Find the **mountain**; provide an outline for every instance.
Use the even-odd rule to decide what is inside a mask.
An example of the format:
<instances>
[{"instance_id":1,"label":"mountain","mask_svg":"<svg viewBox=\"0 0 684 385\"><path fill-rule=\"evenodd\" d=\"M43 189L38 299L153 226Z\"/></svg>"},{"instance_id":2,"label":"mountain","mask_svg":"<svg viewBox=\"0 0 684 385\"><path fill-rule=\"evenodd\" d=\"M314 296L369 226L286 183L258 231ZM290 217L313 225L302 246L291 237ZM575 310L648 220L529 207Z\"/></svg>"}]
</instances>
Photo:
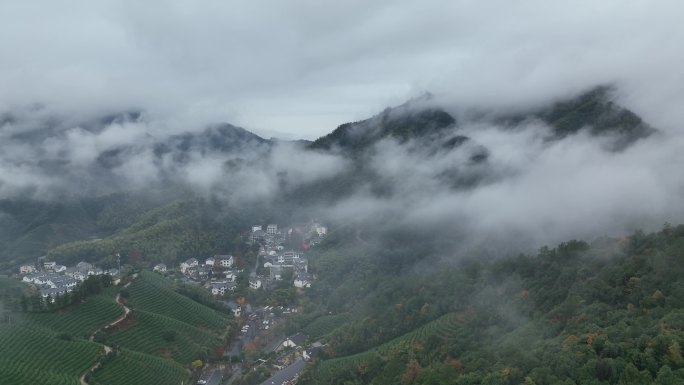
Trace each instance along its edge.
<instances>
[{"instance_id":1,"label":"mountain","mask_svg":"<svg viewBox=\"0 0 684 385\"><path fill-rule=\"evenodd\" d=\"M638 115L614 102L615 89L608 86L598 86L573 97L557 101L543 107L519 111L515 113L503 113L496 111L465 111L464 116L471 123L480 123L484 122L512 128L525 122L540 121L552 128L552 139L561 140L586 128L593 136L615 136L615 149L623 149L639 139L647 137L657 131L642 120ZM391 138L403 142L413 139L433 138L450 129L459 129L459 123L455 117L444 109L436 106L430 94L393 108L388 108L381 113L369 119L357 122L343 124L330 133L312 142L309 148L328 150L336 148L346 152L357 152L372 146L380 140ZM449 139L445 146L455 146L469 139L464 136L456 136Z\"/></svg>"},{"instance_id":2,"label":"mountain","mask_svg":"<svg viewBox=\"0 0 684 385\"><path fill-rule=\"evenodd\" d=\"M43 255L60 244L122 234L146 212L169 205L176 200L192 201L197 198L230 202L234 196L254 197L253 190L264 190L268 207L281 207L280 212L312 212L320 207L332 207L359 194L378 199L407 196L407 192L444 188L456 191L467 191L503 180L510 173L488 160L500 150L480 143L472 127L493 126L512 131L523 129L528 124L545 124L549 126L548 142L557 142L581 132L608 142L610 151L624 150L637 141L656 132L637 115L615 103L612 88L601 86L573 97L513 113L448 110L429 95L415 99L362 121L344 124L313 142L270 141L228 123L210 124L195 130L165 135L142 111L131 111L78 121L25 112L2 116L5 139L0 146L0 164L7 175L22 173L24 185L13 186L14 180L0 181L0 191L5 197L0 206L0 260L11 261L6 267ZM335 174L323 170L314 177L304 174L293 179L298 170L315 170L318 164L296 163L307 156L318 156L343 166ZM111 140L120 133L125 135L123 139ZM246 205L238 202L231 209Z\"/></svg>"},{"instance_id":3,"label":"mountain","mask_svg":"<svg viewBox=\"0 0 684 385\"><path fill-rule=\"evenodd\" d=\"M266 152L273 145L271 141L260 137L242 128L225 123L211 125L198 132L187 132L170 136L159 140L152 139L144 146L137 146L129 144L104 152L98 157L98 163L109 169L119 166L124 163L126 157L148 150L153 152L155 161L160 161L165 158L170 159L177 164L187 164L193 157L220 156L226 156L246 150Z\"/></svg>"},{"instance_id":4,"label":"mountain","mask_svg":"<svg viewBox=\"0 0 684 385\"><path fill-rule=\"evenodd\" d=\"M379 140L389 138L393 138L401 142L405 142L410 139L422 137L429 137L456 126L456 120L442 109L430 107L424 103L429 101L430 97L423 97L406 103L394 108L387 108L380 114L369 119L353 123L347 123L340 126L331 133L316 140L308 148L327 150L334 148L349 152L358 152L371 146Z\"/></svg>"},{"instance_id":5,"label":"mountain","mask_svg":"<svg viewBox=\"0 0 684 385\"><path fill-rule=\"evenodd\" d=\"M606 86L598 86L570 99L558 101L548 106L535 110L509 115L497 116L495 121L500 124L512 126L527 120L536 119L541 121L553 128L553 138L559 140L585 129L594 136L614 136L612 147L615 150L622 150L639 140L657 132L633 112L619 105L614 102L616 90L612 87Z\"/></svg>"}]
</instances>

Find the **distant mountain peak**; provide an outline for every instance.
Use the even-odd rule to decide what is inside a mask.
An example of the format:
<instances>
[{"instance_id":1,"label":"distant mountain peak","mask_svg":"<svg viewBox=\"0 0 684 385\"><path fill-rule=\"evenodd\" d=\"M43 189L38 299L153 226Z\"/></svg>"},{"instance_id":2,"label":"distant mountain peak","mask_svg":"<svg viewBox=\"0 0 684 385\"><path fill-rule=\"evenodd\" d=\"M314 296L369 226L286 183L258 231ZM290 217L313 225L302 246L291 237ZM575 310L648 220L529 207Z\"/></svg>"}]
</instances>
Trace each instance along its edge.
<instances>
[{"instance_id":1,"label":"distant mountain peak","mask_svg":"<svg viewBox=\"0 0 684 385\"><path fill-rule=\"evenodd\" d=\"M505 125L516 125L526 120L535 119L541 120L553 130L553 139L561 139L585 130L595 136L611 136L615 138L612 146L612 150L622 150L637 141L658 131L645 123L637 114L615 102L617 89L611 85L599 85L579 94L579 95L554 102L547 106L539 109L500 116L496 118L496 122Z\"/></svg>"},{"instance_id":2,"label":"distant mountain peak","mask_svg":"<svg viewBox=\"0 0 684 385\"><path fill-rule=\"evenodd\" d=\"M329 134L318 139L309 146L313 149L324 149L328 150L335 147L345 151L355 151L369 147L379 140L387 138L393 138L401 142L414 138L423 137L456 125L456 119L440 108L427 105L426 103L431 97L430 93L393 108L387 108L379 114L369 119L357 122L343 124Z\"/></svg>"}]
</instances>

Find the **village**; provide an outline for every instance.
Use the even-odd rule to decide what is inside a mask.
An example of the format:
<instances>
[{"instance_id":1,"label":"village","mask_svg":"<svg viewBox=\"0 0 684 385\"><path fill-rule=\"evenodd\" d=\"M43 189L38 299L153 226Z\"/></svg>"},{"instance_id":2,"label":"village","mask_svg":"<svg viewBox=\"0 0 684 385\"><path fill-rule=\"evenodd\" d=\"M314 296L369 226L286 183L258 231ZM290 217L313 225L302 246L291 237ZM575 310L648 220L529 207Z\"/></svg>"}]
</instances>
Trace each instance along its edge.
<instances>
[{"instance_id":1,"label":"village","mask_svg":"<svg viewBox=\"0 0 684 385\"><path fill-rule=\"evenodd\" d=\"M315 221L306 224L282 229L276 224L254 225L243 236L244 241L258 249L254 268L246 274L247 267L236 267L236 258L231 255L217 255L205 259L202 264L197 258L191 258L181 263L177 270L185 283L202 285L231 309L238 322L240 330L224 353L233 362L232 371L237 373L246 368L253 370L260 368L272 374L263 384L293 384L299 374L310 360L324 347L320 341L308 341L308 337L300 333L289 336L282 335L283 318L299 311L296 307L256 305L238 301L233 295L238 286L237 280L240 275L247 274L249 290L270 291L286 285L302 290L312 286L314 278L309 272L306 250L317 245L327 234L328 228ZM201 375L198 384L218 385L223 381L224 366L207 366ZM302 235L301 252L286 248L286 241L295 231ZM152 269L162 273L170 271L165 264L158 264ZM247 352L251 362L243 362ZM260 351L265 357L252 356Z\"/></svg>"},{"instance_id":2,"label":"village","mask_svg":"<svg viewBox=\"0 0 684 385\"><path fill-rule=\"evenodd\" d=\"M119 270L115 268L109 269L105 269L99 268L87 262L80 262L72 267L68 267L58 264L54 261L48 261L43 257L38 264L25 264L20 266L19 271L22 281L34 285L40 297L46 302L52 303L56 301L58 297L62 297L74 291L80 282L84 282L88 277L106 275L113 277L119 275Z\"/></svg>"},{"instance_id":3,"label":"village","mask_svg":"<svg viewBox=\"0 0 684 385\"><path fill-rule=\"evenodd\" d=\"M152 270L184 285L190 285L204 288L231 311L237 322L239 329L227 347L224 354L231 364L232 378L226 382L224 376L227 371L224 364L207 365L202 371L197 383L213 385L231 383L243 369L260 369L273 375L263 384L293 384L299 374L323 346L320 341L308 341L307 336L299 333L288 336L283 333L286 318L290 315L298 312L297 307L260 303L250 304L237 292L239 283L247 284L248 291L266 293L287 287L297 290L305 290L314 284L314 276L309 273L309 262L307 251L322 241L328 233L327 227L312 219L309 223L282 228L275 224L254 225L242 234L242 239L256 254L256 261L248 266L238 257L228 254L215 255L204 258L192 257L174 266L166 263L156 263ZM72 267L67 267L41 257L36 264L25 264L19 267L19 279L32 285L45 303L51 303L73 291L90 276L109 275L116 284L121 267L104 269L83 261ZM292 245L293 233L302 244Z\"/></svg>"},{"instance_id":4,"label":"village","mask_svg":"<svg viewBox=\"0 0 684 385\"><path fill-rule=\"evenodd\" d=\"M270 224L266 226L254 225L248 233L243 235L245 242L258 248L254 270L247 267L249 288L255 290L273 290L277 283L288 280L294 288L310 288L314 279L308 271L308 260L302 251L287 250L285 246L285 239L295 231L304 232L302 239L302 249L307 250L321 241L327 233L327 227L313 221L297 229L291 227L284 231L275 224ZM165 274L178 273L181 281L187 284L193 284L202 285L214 295L218 297L226 297L236 290L238 278L241 274L245 274L246 266L237 266L236 259L233 255L216 255L201 259L193 257L182 262L176 267L171 267L164 263L155 264L153 271Z\"/></svg>"}]
</instances>

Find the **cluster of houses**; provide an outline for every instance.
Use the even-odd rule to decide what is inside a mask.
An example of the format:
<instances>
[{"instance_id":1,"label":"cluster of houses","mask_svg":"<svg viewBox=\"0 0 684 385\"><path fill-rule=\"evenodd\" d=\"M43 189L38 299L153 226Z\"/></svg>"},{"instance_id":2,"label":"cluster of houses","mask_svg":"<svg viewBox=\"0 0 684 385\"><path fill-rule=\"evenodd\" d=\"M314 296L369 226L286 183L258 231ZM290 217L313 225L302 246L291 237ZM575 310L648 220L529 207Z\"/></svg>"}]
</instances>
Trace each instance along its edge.
<instances>
[{"instance_id":1,"label":"cluster of houses","mask_svg":"<svg viewBox=\"0 0 684 385\"><path fill-rule=\"evenodd\" d=\"M304 250L321 242L326 235L328 231L327 227L315 220L306 223L290 227L285 230L279 229L278 225L274 224L268 224L265 228L261 225L256 225L252 226L251 231L247 236L247 242L251 244L261 244L267 246L283 244L286 238L291 237L296 234L300 235L302 239L302 246Z\"/></svg>"},{"instance_id":2,"label":"cluster of houses","mask_svg":"<svg viewBox=\"0 0 684 385\"><path fill-rule=\"evenodd\" d=\"M283 279L284 271L293 271L293 286L300 288L307 288L311 286L312 278L308 271L308 260L300 253L292 251L283 252L279 253L273 250L268 251L261 255L264 261L263 266L269 270L269 279L272 281L279 281Z\"/></svg>"},{"instance_id":3,"label":"cluster of houses","mask_svg":"<svg viewBox=\"0 0 684 385\"><path fill-rule=\"evenodd\" d=\"M278 225L274 224L268 224L265 231L262 225L256 225L252 226L251 231L248 237L248 243L255 244L264 242L269 243L282 243L284 240L284 235L283 231L278 228Z\"/></svg>"},{"instance_id":4,"label":"cluster of houses","mask_svg":"<svg viewBox=\"0 0 684 385\"><path fill-rule=\"evenodd\" d=\"M262 225L253 225L246 241L252 244L260 244L259 257L263 262L263 266L268 269L269 275L258 277L254 271L250 276L250 288L255 289L263 287L267 289L273 286L276 281L281 281L284 277L286 272L292 272L293 286L300 288L307 288L311 286L313 278L308 271L308 260L301 253L293 251L285 251L286 239L290 239L296 234L302 238L302 249L307 250L312 246L318 244L327 234L328 228L317 221L313 220L308 223L290 227L285 230L280 230L276 224L267 224L265 232Z\"/></svg>"},{"instance_id":5,"label":"cluster of houses","mask_svg":"<svg viewBox=\"0 0 684 385\"><path fill-rule=\"evenodd\" d=\"M268 269L268 274L257 276L256 268L249 275L249 287L254 290L264 289L268 290L272 289L277 281L281 281L292 272L293 286L300 288L307 288L311 286L313 278L308 272L308 261L301 252L285 251L285 241L294 233L299 233L305 242L305 249L318 242L327 234L327 228L316 221L312 221L308 224L295 226L282 230L277 224L259 225L253 225L246 238L247 243L260 245L257 263L261 262L264 268ZM237 286L237 276L244 271L235 267L235 258L230 255L216 255L202 261L195 258L190 258L180 263L177 270L186 282L202 284L216 296L224 296L236 290ZM152 270L164 273L170 269L165 263L159 263Z\"/></svg>"},{"instance_id":6,"label":"cluster of houses","mask_svg":"<svg viewBox=\"0 0 684 385\"><path fill-rule=\"evenodd\" d=\"M74 267L68 268L53 261L44 261L38 269L35 265L27 264L20 266L19 271L23 281L35 285L43 299L50 298L52 302L57 296L64 295L73 291L79 283L85 281L89 276L100 275L109 275L113 276L118 274L118 269L112 269L104 270L86 262L80 262Z\"/></svg>"},{"instance_id":7,"label":"cluster of houses","mask_svg":"<svg viewBox=\"0 0 684 385\"><path fill-rule=\"evenodd\" d=\"M237 286L237 276L244 270L235 268L235 258L231 255L217 255L207 258L202 264L197 258L191 258L181 263L178 270L188 282L205 282L205 286L211 291L213 295L222 296L235 290ZM169 269L165 264L161 263L154 266L153 270L164 273Z\"/></svg>"}]
</instances>

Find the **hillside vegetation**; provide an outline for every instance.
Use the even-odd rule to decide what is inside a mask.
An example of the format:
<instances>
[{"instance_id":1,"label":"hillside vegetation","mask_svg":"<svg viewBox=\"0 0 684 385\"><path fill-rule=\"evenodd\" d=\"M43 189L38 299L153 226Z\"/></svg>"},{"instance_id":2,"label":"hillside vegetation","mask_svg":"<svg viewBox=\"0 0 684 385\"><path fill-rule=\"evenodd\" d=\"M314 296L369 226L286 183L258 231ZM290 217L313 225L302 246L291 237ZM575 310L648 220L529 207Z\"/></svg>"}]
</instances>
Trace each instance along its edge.
<instances>
[{"instance_id":1,"label":"hillside vegetation","mask_svg":"<svg viewBox=\"0 0 684 385\"><path fill-rule=\"evenodd\" d=\"M20 326L0 326L0 384L13 385L79 385L79 378L90 366L96 362L103 349L101 345L83 340L73 341L61 338L50 331Z\"/></svg>"},{"instance_id":2,"label":"hillside vegetation","mask_svg":"<svg viewBox=\"0 0 684 385\"><path fill-rule=\"evenodd\" d=\"M172 196L115 193L92 198L37 200L18 198L0 200L0 270L9 268L13 269L19 264L25 262L34 263L38 257L47 254L49 250L69 242L105 237L132 224L145 212L155 207L165 204Z\"/></svg>"},{"instance_id":3,"label":"hillside vegetation","mask_svg":"<svg viewBox=\"0 0 684 385\"><path fill-rule=\"evenodd\" d=\"M22 385L27 384L56 385L79 384L79 377L99 361L101 366L88 378L89 383L108 385L179 384L188 380L190 361L221 355L231 318L174 291L170 283L160 276L150 272L141 272L129 287L125 289L131 313L114 327L105 327L124 314L123 306L115 301L119 289L113 286L100 294L88 298L83 302L56 311L16 312L5 314L0 325L0 384ZM13 279L0 278L0 287L3 297L25 289L25 285ZM105 345L114 350L105 357Z\"/></svg>"},{"instance_id":4,"label":"hillside vegetation","mask_svg":"<svg viewBox=\"0 0 684 385\"><path fill-rule=\"evenodd\" d=\"M367 264L373 271L344 271L348 266L329 264L325 261L339 256L331 245L320 254L319 273L324 281L328 274L342 274L354 284L333 289L325 298L332 300L342 294L359 310L353 319L326 336L328 345L320 362L304 376L304 384L574 384L674 384L684 382L684 361L681 350L684 338L684 227L666 227L661 231L649 235L639 232L624 240L601 239L591 244L575 241L564 243L553 249L543 248L535 255L523 255L491 261L466 260L450 266L434 260L435 272L416 275L406 274L397 278ZM329 309L339 309L339 302L328 302ZM313 295L312 300L326 300Z\"/></svg>"},{"instance_id":5,"label":"hillside vegetation","mask_svg":"<svg viewBox=\"0 0 684 385\"><path fill-rule=\"evenodd\" d=\"M109 331L106 339L111 342L135 351L171 358L186 366L196 359L206 359L223 353L224 340L231 322L230 317L196 302L174 291L162 277L151 272L143 271L140 276L128 289L127 305L133 310L124 326Z\"/></svg>"},{"instance_id":6,"label":"hillside vegetation","mask_svg":"<svg viewBox=\"0 0 684 385\"><path fill-rule=\"evenodd\" d=\"M135 310L144 311L168 317L190 325L208 330L220 330L225 328L227 316L212 309L174 291L169 281L158 274L147 271L141 271L139 276L127 290L129 294L127 300L128 305Z\"/></svg>"},{"instance_id":7,"label":"hillside vegetation","mask_svg":"<svg viewBox=\"0 0 684 385\"><path fill-rule=\"evenodd\" d=\"M211 201L202 199L190 199L176 201L140 214L135 221L108 237L96 240L84 240L67 243L50 250L48 257L63 264L74 264L81 260L94 262L101 261L112 266L116 266L116 253L120 254L123 263L139 266L160 262L176 264L190 257L207 256L226 253L244 246L239 236L246 223L272 221L283 216L282 212L288 210L276 210L267 205L232 207L225 207L222 202Z\"/></svg>"},{"instance_id":8,"label":"hillside vegetation","mask_svg":"<svg viewBox=\"0 0 684 385\"><path fill-rule=\"evenodd\" d=\"M106 385L115 384L138 385L161 384L174 384L187 383L189 376L188 372L180 365L170 360L151 355L138 353L138 352L122 349L112 361L108 362L90 378L90 385Z\"/></svg>"}]
</instances>

